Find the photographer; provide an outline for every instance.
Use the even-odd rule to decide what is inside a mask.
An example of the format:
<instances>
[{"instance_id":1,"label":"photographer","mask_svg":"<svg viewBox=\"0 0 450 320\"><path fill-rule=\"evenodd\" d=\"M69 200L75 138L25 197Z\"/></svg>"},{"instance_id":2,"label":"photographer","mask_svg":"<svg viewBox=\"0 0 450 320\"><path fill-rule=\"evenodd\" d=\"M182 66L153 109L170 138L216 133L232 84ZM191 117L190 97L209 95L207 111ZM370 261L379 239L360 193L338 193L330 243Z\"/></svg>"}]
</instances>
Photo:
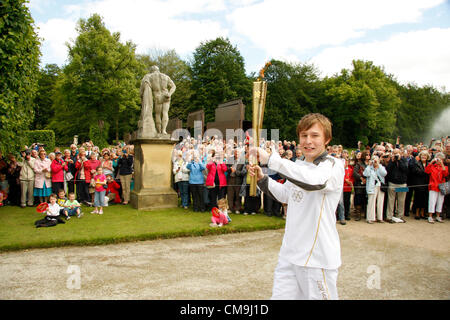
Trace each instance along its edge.
<instances>
[{"instance_id":1,"label":"photographer","mask_svg":"<svg viewBox=\"0 0 450 320\"><path fill-rule=\"evenodd\" d=\"M40 203L47 202L49 197L51 193L51 161L46 156L46 152L44 149L40 149L39 154L38 152L38 157L35 161L34 168L35 176L34 193L33 193L35 197L39 197Z\"/></svg>"},{"instance_id":2,"label":"photographer","mask_svg":"<svg viewBox=\"0 0 450 320\"><path fill-rule=\"evenodd\" d=\"M9 160L7 173L6 175L9 185L9 195L8 199L11 204L14 205L20 205L20 183L19 179L20 173L21 168L18 165L16 158L13 154L8 154L8 160Z\"/></svg>"},{"instance_id":3,"label":"photographer","mask_svg":"<svg viewBox=\"0 0 450 320\"><path fill-rule=\"evenodd\" d=\"M65 174L65 181L67 185L67 193L70 193L75 191L74 187L75 179L74 179L76 171L75 166L75 164L77 160L76 153L72 154L71 150L66 149L65 151L64 149L64 155L63 159L66 164L68 168L68 169ZM69 179L71 175L72 177L73 178Z\"/></svg>"},{"instance_id":4,"label":"photographer","mask_svg":"<svg viewBox=\"0 0 450 320\"><path fill-rule=\"evenodd\" d=\"M21 195L20 206L25 209L26 203L30 206L33 206L34 198L33 194L34 190L34 183L35 175L34 171L35 159L31 155L31 149L27 149L21 152L21 160L16 164L21 168L20 173L19 179L20 183Z\"/></svg>"},{"instance_id":5,"label":"photographer","mask_svg":"<svg viewBox=\"0 0 450 320\"><path fill-rule=\"evenodd\" d=\"M385 177L387 174L386 170L382 164L381 164L378 156L374 155L365 169L363 173L365 177L367 177L366 189L368 196L367 214L366 215L368 224L371 224L376 221L383 223L383 215L384 193L381 189L381 184L385 182Z\"/></svg>"},{"instance_id":6,"label":"photographer","mask_svg":"<svg viewBox=\"0 0 450 320\"><path fill-rule=\"evenodd\" d=\"M64 176L68 169L67 163L62 159L62 154L60 151L56 151L55 154L55 158L56 159L52 160L51 166L52 178L51 176L52 182L52 187L53 193L58 194L60 190L64 190Z\"/></svg>"},{"instance_id":7,"label":"photographer","mask_svg":"<svg viewBox=\"0 0 450 320\"><path fill-rule=\"evenodd\" d=\"M75 165L76 171L76 182L77 198L79 202L83 202L88 205L90 205L89 201L91 200L89 195L90 173L88 164L88 160L86 156L86 153L84 149L80 148L80 150L77 161Z\"/></svg>"},{"instance_id":8,"label":"photographer","mask_svg":"<svg viewBox=\"0 0 450 320\"><path fill-rule=\"evenodd\" d=\"M404 214L404 209L406 194L406 192L399 188L407 188L408 163L406 158L402 157L400 149L394 149L392 157L387 166L387 179L389 182L388 196L387 217L387 221L391 223L395 222L391 219L394 215L394 208L396 197L397 199L397 211L398 217L405 222L403 218Z\"/></svg>"},{"instance_id":9,"label":"photographer","mask_svg":"<svg viewBox=\"0 0 450 320\"><path fill-rule=\"evenodd\" d=\"M413 183L414 178L414 174L412 171L412 169L416 161L414 156L413 155L414 149L412 145L407 145L404 157L407 159L408 166L407 183L408 189L409 189L406 195L405 202L404 216L409 216L411 208L411 203L414 196L415 191L416 187ZM415 210L415 208L413 208L413 213Z\"/></svg>"},{"instance_id":10,"label":"photographer","mask_svg":"<svg viewBox=\"0 0 450 320\"><path fill-rule=\"evenodd\" d=\"M448 176L449 172L448 167L444 165L445 155L442 153L437 153L434 159L429 163L425 169L425 172L430 176L429 185L429 196L428 211L429 215L428 222L430 223L434 223L433 217L433 213L436 213L436 221L443 223L443 221L439 214L441 214L444 200L444 195L442 195L439 189L438 185L445 182L445 178Z\"/></svg>"},{"instance_id":11,"label":"photographer","mask_svg":"<svg viewBox=\"0 0 450 320\"><path fill-rule=\"evenodd\" d=\"M118 163L119 177L121 184L122 188L123 204L127 205L130 199L131 185L131 181L133 170L133 161L134 163L133 155L129 154L129 148L125 147L122 151L119 151L119 158Z\"/></svg>"},{"instance_id":12,"label":"photographer","mask_svg":"<svg viewBox=\"0 0 450 320\"><path fill-rule=\"evenodd\" d=\"M225 163L224 164L223 152L217 152L216 154L213 148L213 154L212 158L206 166L208 173L205 185L209 190L209 209L210 211L213 207L217 207L217 201L225 197L227 188L226 189L227 183L225 173L228 169Z\"/></svg>"}]
</instances>

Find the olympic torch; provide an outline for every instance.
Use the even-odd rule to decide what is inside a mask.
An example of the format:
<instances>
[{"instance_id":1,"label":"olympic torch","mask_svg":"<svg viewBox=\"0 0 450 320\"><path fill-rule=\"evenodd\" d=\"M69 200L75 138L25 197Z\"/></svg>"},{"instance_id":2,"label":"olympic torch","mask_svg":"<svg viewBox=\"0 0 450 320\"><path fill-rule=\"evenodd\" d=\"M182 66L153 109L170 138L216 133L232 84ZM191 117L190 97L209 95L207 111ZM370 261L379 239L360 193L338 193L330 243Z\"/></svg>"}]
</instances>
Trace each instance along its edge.
<instances>
[{"instance_id":1,"label":"olympic torch","mask_svg":"<svg viewBox=\"0 0 450 320\"><path fill-rule=\"evenodd\" d=\"M265 70L270 66L271 62L267 62L265 66L260 72L257 81L253 82L253 102L252 104L253 108L252 129L253 147L259 147L260 141L260 135L263 123L264 111L266 99L267 87L267 82L263 81L264 75ZM256 176L252 176L250 182L250 196L256 196L257 186L257 180ZM257 154L250 156L249 161L250 165L257 165L258 163Z\"/></svg>"}]
</instances>

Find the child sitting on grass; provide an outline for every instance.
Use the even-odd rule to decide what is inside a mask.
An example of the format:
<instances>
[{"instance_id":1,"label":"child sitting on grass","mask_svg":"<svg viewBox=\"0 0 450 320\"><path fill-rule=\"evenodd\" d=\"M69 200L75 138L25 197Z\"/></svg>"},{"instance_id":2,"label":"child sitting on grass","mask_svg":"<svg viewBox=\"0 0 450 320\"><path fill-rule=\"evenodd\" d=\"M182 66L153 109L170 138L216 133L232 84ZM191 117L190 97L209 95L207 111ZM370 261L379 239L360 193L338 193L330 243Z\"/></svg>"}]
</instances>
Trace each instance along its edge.
<instances>
[{"instance_id":1,"label":"child sitting on grass","mask_svg":"<svg viewBox=\"0 0 450 320\"><path fill-rule=\"evenodd\" d=\"M109 201L113 201L113 203L118 204L122 203L121 202L120 193L119 194L120 186L117 182L116 182L111 174L107 174L107 185L106 196L105 200L106 200L105 206L108 206Z\"/></svg>"},{"instance_id":2,"label":"child sitting on grass","mask_svg":"<svg viewBox=\"0 0 450 320\"><path fill-rule=\"evenodd\" d=\"M60 214L61 207L59 206L57 202L57 198L56 194L51 194L49 197L49 203L47 208L45 212L47 216L43 219L36 221L35 224L36 228L41 227L49 227L54 226L60 223L65 224L64 220L61 219Z\"/></svg>"},{"instance_id":3,"label":"child sitting on grass","mask_svg":"<svg viewBox=\"0 0 450 320\"><path fill-rule=\"evenodd\" d=\"M60 210L60 214L61 216L64 215L67 221L70 217L64 209L65 204L67 200L66 195L65 197L65 192L63 189L59 189L58 191L58 195L57 202L61 209Z\"/></svg>"},{"instance_id":4,"label":"child sitting on grass","mask_svg":"<svg viewBox=\"0 0 450 320\"><path fill-rule=\"evenodd\" d=\"M217 209L217 208L213 208L212 217L211 216L212 223L209 225L212 227L221 227L231 222L231 218L228 216L227 207L227 200L224 198L218 200L218 206L218 210L214 210Z\"/></svg>"},{"instance_id":5,"label":"child sitting on grass","mask_svg":"<svg viewBox=\"0 0 450 320\"><path fill-rule=\"evenodd\" d=\"M81 206L79 202L75 199L75 194L74 192L70 192L69 194L69 198L64 204L64 212L65 210L67 216L73 216L77 215L77 218L79 218L83 215L81 211Z\"/></svg>"},{"instance_id":6,"label":"child sitting on grass","mask_svg":"<svg viewBox=\"0 0 450 320\"><path fill-rule=\"evenodd\" d=\"M91 213L98 214L103 214L103 209L105 200L105 196L107 184L106 177L103 173L103 171L102 167L97 167L96 171L96 175L94 176L95 186L95 191L94 202L95 210Z\"/></svg>"}]
</instances>

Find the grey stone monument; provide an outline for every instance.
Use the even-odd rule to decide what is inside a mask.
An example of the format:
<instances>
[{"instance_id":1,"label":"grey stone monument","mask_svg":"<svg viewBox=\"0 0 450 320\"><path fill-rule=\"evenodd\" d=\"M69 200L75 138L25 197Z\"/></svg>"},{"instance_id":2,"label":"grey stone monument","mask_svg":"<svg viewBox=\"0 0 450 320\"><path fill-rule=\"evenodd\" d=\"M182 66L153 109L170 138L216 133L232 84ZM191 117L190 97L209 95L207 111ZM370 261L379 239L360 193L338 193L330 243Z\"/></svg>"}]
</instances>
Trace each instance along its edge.
<instances>
[{"instance_id":1,"label":"grey stone monument","mask_svg":"<svg viewBox=\"0 0 450 320\"><path fill-rule=\"evenodd\" d=\"M140 94L142 106L140 119L138 123L138 129L135 136L132 140L135 152L134 165L135 182L133 191L131 193L130 202L133 207L140 210L148 210L153 209L177 207L178 201L177 193L172 188L171 182L172 176L172 163L171 158L173 147L177 141L171 139L171 136L166 131L169 120L168 113L170 106L170 100L172 95L176 89L174 82L166 75L160 72L158 66L153 66L150 70L151 72L145 75L141 81ZM153 117L153 110L155 114L155 120Z\"/></svg>"}]
</instances>

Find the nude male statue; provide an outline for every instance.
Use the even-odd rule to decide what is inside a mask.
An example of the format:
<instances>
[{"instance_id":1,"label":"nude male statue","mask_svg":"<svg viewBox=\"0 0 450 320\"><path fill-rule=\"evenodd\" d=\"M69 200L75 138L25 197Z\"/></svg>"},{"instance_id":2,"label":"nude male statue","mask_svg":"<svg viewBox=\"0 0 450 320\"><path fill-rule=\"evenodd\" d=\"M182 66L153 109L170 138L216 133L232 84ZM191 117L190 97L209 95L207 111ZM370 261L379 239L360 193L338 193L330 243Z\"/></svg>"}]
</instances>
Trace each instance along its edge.
<instances>
[{"instance_id":1,"label":"nude male statue","mask_svg":"<svg viewBox=\"0 0 450 320\"><path fill-rule=\"evenodd\" d=\"M158 66L152 66L150 69L151 73L145 75L141 82L140 93L142 104L140 127L140 136L155 136L158 134L167 135L166 129L169 120L168 113L170 106L170 100L172 95L176 89L174 82L170 78L170 77L160 72ZM153 104L155 107L155 121L153 121Z\"/></svg>"}]
</instances>

